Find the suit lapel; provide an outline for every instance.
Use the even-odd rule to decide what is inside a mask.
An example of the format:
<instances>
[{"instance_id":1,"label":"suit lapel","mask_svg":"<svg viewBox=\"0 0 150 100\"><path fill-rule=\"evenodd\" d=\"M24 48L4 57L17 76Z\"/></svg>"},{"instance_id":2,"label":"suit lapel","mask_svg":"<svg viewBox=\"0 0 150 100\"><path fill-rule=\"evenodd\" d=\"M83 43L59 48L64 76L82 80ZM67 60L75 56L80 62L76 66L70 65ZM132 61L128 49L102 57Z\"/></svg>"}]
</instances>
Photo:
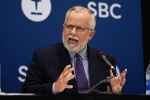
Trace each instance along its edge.
<instances>
[{"instance_id":1,"label":"suit lapel","mask_svg":"<svg viewBox=\"0 0 150 100\"><path fill-rule=\"evenodd\" d=\"M63 43L58 51L58 55L59 53L58 58L58 59L61 65L61 69L63 72L64 68L68 65L71 64L70 57L69 53L68 52L64 46L63 47ZM68 93L78 94L77 82L76 82L75 78L71 80L68 82L68 85L73 85L73 88L71 89L65 89L65 91L70 92Z\"/></svg>"},{"instance_id":2,"label":"suit lapel","mask_svg":"<svg viewBox=\"0 0 150 100\"><path fill-rule=\"evenodd\" d=\"M98 81L98 60L96 56L96 52L89 46L88 47L88 54L89 68L89 72L90 84L90 88L94 86Z\"/></svg>"}]
</instances>

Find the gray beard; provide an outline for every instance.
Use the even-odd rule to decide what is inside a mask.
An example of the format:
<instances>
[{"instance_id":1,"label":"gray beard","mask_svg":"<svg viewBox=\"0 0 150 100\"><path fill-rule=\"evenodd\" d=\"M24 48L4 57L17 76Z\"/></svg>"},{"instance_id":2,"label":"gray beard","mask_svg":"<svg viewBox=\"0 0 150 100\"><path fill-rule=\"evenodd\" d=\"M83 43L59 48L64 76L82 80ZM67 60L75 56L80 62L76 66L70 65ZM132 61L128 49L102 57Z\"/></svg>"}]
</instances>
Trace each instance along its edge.
<instances>
[{"instance_id":1,"label":"gray beard","mask_svg":"<svg viewBox=\"0 0 150 100\"><path fill-rule=\"evenodd\" d=\"M73 44L69 44L68 46L67 42L69 38L69 37L76 38L78 37L75 37L71 35L69 35L65 41L64 37L64 33L63 31L62 40L63 38L63 43L66 49L72 52L77 53L81 52L87 45L87 44L89 40L88 41L89 35L88 35L86 39L82 44L79 39L78 39L79 43L75 48Z\"/></svg>"}]
</instances>

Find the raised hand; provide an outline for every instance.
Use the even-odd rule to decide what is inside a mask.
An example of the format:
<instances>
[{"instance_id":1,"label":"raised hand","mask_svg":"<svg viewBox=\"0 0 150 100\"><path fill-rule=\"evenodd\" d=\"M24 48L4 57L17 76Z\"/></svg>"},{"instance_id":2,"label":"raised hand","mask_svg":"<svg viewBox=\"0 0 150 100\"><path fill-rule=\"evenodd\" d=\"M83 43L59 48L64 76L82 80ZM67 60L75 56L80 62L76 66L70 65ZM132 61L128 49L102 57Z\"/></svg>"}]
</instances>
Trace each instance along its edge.
<instances>
[{"instance_id":1,"label":"raised hand","mask_svg":"<svg viewBox=\"0 0 150 100\"><path fill-rule=\"evenodd\" d=\"M111 84L112 91L117 92L121 91L123 86L124 85L126 80L125 78L126 72L127 74L127 69L125 69L121 74L119 77L111 78L110 81L110 86ZM114 76L111 70L110 71L110 77L113 77Z\"/></svg>"},{"instance_id":2,"label":"raised hand","mask_svg":"<svg viewBox=\"0 0 150 100\"><path fill-rule=\"evenodd\" d=\"M67 65L61 74L58 79L55 83L55 84L54 88L57 93L64 91L65 87L66 88L70 89L74 87L71 85L69 85L67 84L69 80L73 79L75 76L76 75L72 75L72 70L73 72L74 68L70 68L71 66L72 65Z\"/></svg>"}]
</instances>

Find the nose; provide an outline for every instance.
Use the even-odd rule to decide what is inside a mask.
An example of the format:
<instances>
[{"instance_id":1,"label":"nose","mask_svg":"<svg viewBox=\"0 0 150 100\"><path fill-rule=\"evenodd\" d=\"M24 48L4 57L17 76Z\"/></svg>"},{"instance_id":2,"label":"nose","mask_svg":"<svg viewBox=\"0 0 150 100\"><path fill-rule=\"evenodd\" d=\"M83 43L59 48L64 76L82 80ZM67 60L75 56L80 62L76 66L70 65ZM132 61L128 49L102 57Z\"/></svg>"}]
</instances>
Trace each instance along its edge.
<instances>
[{"instance_id":1,"label":"nose","mask_svg":"<svg viewBox=\"0 0 150 100\"><path fill-rule=\"evenodd\" d=\"M71 30L70 34L76 36L77 34L76 27L75 27Z\"/></svg>"}]
</instances>

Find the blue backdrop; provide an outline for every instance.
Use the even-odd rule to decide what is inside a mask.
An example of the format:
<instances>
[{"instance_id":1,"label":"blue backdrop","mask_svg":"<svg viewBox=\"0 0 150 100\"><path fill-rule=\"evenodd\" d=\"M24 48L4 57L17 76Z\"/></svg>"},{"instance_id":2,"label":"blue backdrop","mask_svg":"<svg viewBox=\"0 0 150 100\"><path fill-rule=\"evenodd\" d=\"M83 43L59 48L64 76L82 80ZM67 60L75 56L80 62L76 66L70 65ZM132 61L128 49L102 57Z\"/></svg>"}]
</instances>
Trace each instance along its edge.
<instances>
[{"instance_id":1,"label":"blue backdrop","mask_svg":"<svg viewBox=\"0 0 150 100\"><path fill-rule=\"evenodd\" d=\"M89 45L102 50L108 52L112 54L116 57L118 67L121 73L125 68L129 70L128 71L126 77L126 82L123 88L126 94L144 94L144 85L143 56L142 35L141 12L141 4L140 0L87 0L0 0L0 63L2 68L1 70L2 74L1 79L1 87L3 92L10 93L20 93L23 82L25 78L25 74L31 60L33 51L38 48L44 46L57 43L62 42L62 30L63 32L62 24L64 23L65 15L66 11L73 6L80 5L88 8L95 14L97 21L95 29L96 33L92 40L89 43Z\"/></svg>"}]
</instances>

